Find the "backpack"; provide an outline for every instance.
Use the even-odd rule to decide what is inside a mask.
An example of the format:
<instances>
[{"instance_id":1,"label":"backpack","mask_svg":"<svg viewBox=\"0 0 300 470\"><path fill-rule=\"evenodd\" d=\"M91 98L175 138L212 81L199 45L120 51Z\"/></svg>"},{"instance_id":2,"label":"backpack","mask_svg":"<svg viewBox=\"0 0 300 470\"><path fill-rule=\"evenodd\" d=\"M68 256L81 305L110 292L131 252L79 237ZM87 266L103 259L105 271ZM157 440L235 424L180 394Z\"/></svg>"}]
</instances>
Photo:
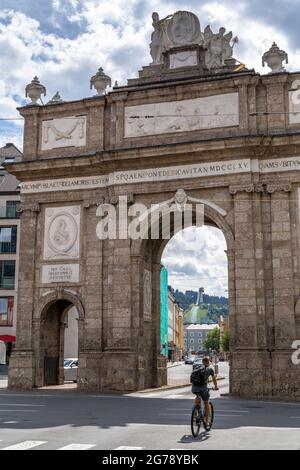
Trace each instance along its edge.
<instances>
[{"instance_id":1,"label":"backpack","mask_svg":"<svg viewBox=\"0 0 300 470\"><path fill-rule=\"evenodd\" d=\"M191 377L190 379L192 384L198 386L204 386L205 384L205 366L203 365L199 365L199 367L198 367L192 372Z\"/></svg>"}]
</instances>

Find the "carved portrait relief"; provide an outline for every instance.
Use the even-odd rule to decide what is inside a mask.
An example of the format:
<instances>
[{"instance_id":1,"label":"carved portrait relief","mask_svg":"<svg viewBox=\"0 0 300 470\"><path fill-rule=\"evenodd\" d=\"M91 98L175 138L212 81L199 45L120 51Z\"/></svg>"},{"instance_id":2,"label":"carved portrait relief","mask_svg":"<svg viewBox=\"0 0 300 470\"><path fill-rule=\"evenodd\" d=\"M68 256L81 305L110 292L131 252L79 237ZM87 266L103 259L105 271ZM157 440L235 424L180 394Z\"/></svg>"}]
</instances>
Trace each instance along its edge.
<instances>
[{"instance_id":1,"label":"carved portrait relief","mask_svg":"<svg viewBox=\"0 0 300 470\"><path fill-rule=\"evenodd\" d=\"M190 44L199 42L200 29L200 25L199 20L196 15L190 12L186 11L179 11L174 14L171 20L168 24L168 35L173 45L178 45L178 46Z\"/></svg>"},{"instance_id":2,"label":"carved portrait relief","mask_svg":"<svg viewBox=\"0 0 300 470\"><path fill-rule=\"evenodd\" d=\"M58 259L62 258L69 259L79 258L79 245L80 223L80 206L68 206L66 207L60 207L46 208L45 215L44 249L44 259Z\"/></svg>"}]
</instances>

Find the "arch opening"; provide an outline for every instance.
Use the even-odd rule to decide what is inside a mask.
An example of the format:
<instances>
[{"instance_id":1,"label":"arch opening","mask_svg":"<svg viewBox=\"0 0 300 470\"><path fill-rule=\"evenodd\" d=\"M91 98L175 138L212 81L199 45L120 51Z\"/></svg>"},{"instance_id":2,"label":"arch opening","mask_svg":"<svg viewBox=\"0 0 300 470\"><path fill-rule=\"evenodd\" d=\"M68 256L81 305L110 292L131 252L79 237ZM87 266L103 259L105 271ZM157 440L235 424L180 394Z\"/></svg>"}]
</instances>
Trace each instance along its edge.
<instances>
[{"instance_id":1,"label":"arch opening","mask_svg":"<svg viewBox=\"0 0 300 470\"><path fill-rule=\"evenodd\" d=\"M224 302L223 306L213 304L209 306L205 305L206 315L202 314L195 317L195 308L193 321L197 324L201 318L214 327L218 326L220 330L229 329L229 311L234 314L234 274L232 262L232 257L227 254L233 251L234 238L231 230L226 221L224 216L210 207L205 206L203 227L195 227L194 223L177 233L174 232L171 219L171 235L169 239L160 238L156 240L149 239L144 242L143 259L144 270L152 272L152 344L150 340L151 332L144 322L144 358L155 356L156 371L151 383L151 372L145 379L145 387L163 385L178 380L170 378L169 371L177 368L167 368L167 362L182 359L187 351L184 341L184 330L183 323L187 323L186 318L186 312L177 311L177 318L181 317L182 329L180 334L178 326L170 327L170 313L166 304L170 303L168 275L164 274L164 287L162 287L161 271L165 261L165 255L171 246L172 255L171 284L174 280L174 270L179 269L179 276L173 288L185 295L187 291L194 291L194 296L198 294L199 288L204 287L206 291L205 295L212 297L219 297L218 302ZM191 275L186 275L184 284L179 282L180 271L192 269L195 278L191 281ZM184 253L182 237L186 238L185 242L188 253L189 262L184 263L184 259L188 257ZM168 316L168 327L163 319L162 311ZM229 381L229 367L226 361L226 375ZM194 244L189 237L189 233L194 235ZM149 343L153 347L153 351L147 351ZM145 369L151 371L151 364L146 365ZM166 271L170 270L170 263L167 261ZM213 273L214 268L218 263L218 271ZM189 382L189 374L186 375L185 383ZM162 292L165 298L164 302L161 296ZM204 338L201 338L203 348ZM192 301L189 306L193 308Z\"/></svg>"},{"instance_id":2,"label":"arch opening","mask_svg":"<svg viewBox=\"0 0 300 470\"><path fill-rule=\"evenodd\" d=\"M43 308L40 318L40 355L38 381L41 386L49 386L62 385L66 383L77 383L78 360L79 352L78 354L79 332L78 327L79 313L75 305L68 299L62 298L49 303Z\"/></svg>"},{"instance_id":3,"label":"arch opening","mask_svg":"<svg viewBox=\"0 0 300 470\"><path fill-rule=\"evenodd\" d=\"M209 355L218 374L229 380L228 354L229 350L228 338L229 330L228 275L227 244L222 231L213 224L207 224L202 227L189 227L176 234L165 244L161 257L160 296L160 342L161 352L166 358L169 363L186 361L190 362L195 358ZM188 383L192 365L186 364L179 369L173 368L168 368L168 381L170 385L176 384L180 381Z\"/></svg>"}]
</instances>

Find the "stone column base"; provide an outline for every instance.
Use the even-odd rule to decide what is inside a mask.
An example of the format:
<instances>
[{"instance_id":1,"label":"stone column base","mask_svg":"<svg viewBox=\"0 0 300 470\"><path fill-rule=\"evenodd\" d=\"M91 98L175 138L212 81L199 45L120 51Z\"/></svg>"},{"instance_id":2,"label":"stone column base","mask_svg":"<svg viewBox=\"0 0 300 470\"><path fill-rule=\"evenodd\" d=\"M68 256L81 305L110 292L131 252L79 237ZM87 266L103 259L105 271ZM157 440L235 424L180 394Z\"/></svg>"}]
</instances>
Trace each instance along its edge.
<instances>
[{"instance_id":1,"label":"stone column base","mask_svg":"<svg viewBox=\"0 0 300 470\"><path fill-rule=\"evenodd\" d=\"M253 398L257 398L261 397L296 400L300 400L300 366L293 365L291 358L292 350L278 351L269 352L249 349L236 351L231 353L230 368L230 393L234 395Z\"/></svg>"},{"instance_id":2,"label":"stone column base","mask_svg":"<svg viewBox=\"0 0 300 470\"><path fill-rule=\"evenodd\" d=\"M103 392L107 391L130 392L141 390L145 388L145 369L139 366L141 362L141 358L135 353L131 351L109 351L85 350L79 355L78 384L78 388L82 390L99 391ZM167 384L167 371L165 358L158 357L156 368L152 369L152 387L158 387Z\"/></svg>"},{"instance_id":3,"label":"stone column base","mask_svg":"<svg viewBox=\"0 0 300 470\"><path fill-rule=\"evenodd\" d=\"M157 357L156 366L153 371L153 379L154 377L153 387L158 388L167 385L167 360L165 356L161 355Z\"/></svg>"},{"instance_id":4,"label":"stone column base","mask_svg":"<svg viewBox=\"0 0 300 470\"><path fill-rule=\"evenodd\" d=\"M10 360L8 375L8 388L13 389L18 389L29 390L35 387L35 361L34 354L32 350L21 350L15 349L12 353Z\"/></svg>"}]
</instances>

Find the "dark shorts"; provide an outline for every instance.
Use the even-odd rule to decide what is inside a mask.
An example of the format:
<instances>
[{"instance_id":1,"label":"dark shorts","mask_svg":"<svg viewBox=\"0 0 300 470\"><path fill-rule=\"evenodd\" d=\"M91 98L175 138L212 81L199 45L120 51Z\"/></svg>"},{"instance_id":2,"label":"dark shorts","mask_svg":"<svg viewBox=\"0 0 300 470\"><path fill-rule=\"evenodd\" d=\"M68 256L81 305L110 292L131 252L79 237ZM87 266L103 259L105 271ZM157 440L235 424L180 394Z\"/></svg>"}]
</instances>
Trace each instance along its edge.
<instances>
[{"instance_id":1,"label":"dark shorts","mask_svg":"<svg viewBox=\"0 0 300 470\"><path fill-rule=\"evenodd\" d=\"M209 390L207 387L202 387L192 386L192 393L193 393L200 396L203 400L204 401L208 401L210 397Z\"/></svg>"}]
</instances>

